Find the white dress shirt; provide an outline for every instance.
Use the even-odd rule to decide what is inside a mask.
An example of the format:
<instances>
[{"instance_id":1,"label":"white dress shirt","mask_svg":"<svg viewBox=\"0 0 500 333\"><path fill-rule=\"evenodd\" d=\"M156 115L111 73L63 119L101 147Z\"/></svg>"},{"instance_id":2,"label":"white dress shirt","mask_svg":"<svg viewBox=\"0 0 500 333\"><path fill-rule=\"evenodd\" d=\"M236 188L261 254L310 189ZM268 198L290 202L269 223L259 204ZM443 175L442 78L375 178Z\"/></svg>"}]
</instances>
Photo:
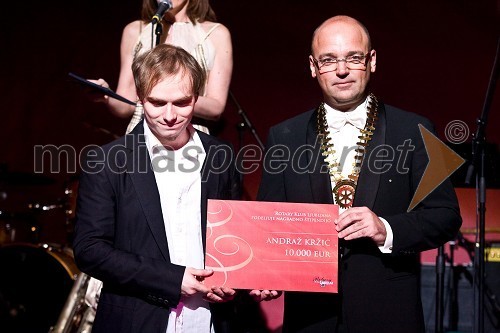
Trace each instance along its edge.
<instances>
[{"instance_id":1,"label":"white dress shirt","mask_svg":"<svg viewBox=\"0 0 500 333\"><path fill-rule=\"evenodd\" d=\"M190 137L189 142L183 147L177 150L167 150L154 135L144 121L144 130L147 146L152 162L160 199L171 262L178 265L204 269L204 255L202 242L201 223L201 170L205 157L205 152L201 140L193 127L189 125ZM201 294L187 298L182 297L177 307L170 309L167 329L167 333L205 333L213 332L211 325L211 315L208 302L202 299Z\"/></svg>"},{"instance_id":2,"label":"white dress shirt","mask_svg":"<svg viewBox=\"0 0 500 333\"><path fill-rule=\"evenodd\" d=\"M354 166L357 144L359 142L360 130L364 128L367 118L367 106L368 96L367 99L354 110L346 112L339 111L334 109L325 103L326 117L330 134L329 138L334 144L335 153L332 159L337 161L340 165L339 167L341 171L342 179L347 179L352 172ZM393 242L393 232L388 222L384 219L379 217L386 229L387 234L385 242L383 246L379 246L380 251L384 253L391 253ZM339 214L347 209L339 207ZM335 182L332 178L332 189L335 185ZM327 157L327 162L329 161Z\"/></svg>"}]
</instances>

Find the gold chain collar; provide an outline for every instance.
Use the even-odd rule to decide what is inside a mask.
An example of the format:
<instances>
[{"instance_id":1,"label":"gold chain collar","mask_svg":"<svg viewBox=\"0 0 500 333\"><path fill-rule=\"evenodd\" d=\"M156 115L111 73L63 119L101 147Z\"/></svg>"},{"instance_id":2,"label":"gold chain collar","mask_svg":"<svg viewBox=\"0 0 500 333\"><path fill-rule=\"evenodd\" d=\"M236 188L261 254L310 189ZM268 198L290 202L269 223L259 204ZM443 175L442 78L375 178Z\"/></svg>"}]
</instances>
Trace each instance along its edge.
<instances>
[{"instance_id":1,"label":"gold chain collar","mask_svg":"<svg viewBox=\"0 0 500 333\"><path fill-rule=\"evenodd\" d=\"M348 177L343 179L339 167L340 165L335 156L334 144L329 132L324 103L319 106L317 118L317 130L321 145L322 154L326 163L328 163L329 174L332 182L335 182L335 186L332 191L334 194L336 204L343 208L350 208L353 204L356 187L367 145L372 138L375 129L375 125L377 118L378 101L374 95L370 94L368 98L367 109L367 120L364 129L360 130L359 142L357 142L356 155L355 154L352 173Z\"/></svg>"}]
</instances>

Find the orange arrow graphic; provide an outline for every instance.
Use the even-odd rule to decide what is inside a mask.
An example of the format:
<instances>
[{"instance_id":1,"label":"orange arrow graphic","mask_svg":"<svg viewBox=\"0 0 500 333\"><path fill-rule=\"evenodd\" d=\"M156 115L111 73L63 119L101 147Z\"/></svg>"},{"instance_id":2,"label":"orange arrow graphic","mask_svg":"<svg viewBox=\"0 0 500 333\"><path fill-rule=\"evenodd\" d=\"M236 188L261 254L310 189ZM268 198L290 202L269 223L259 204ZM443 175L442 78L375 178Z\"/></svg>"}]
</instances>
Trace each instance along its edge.
<instances>
[{"instance_id":1,"label":"orange arrow graphic","mask_svg":"<svg viewBox=\"0 0 500 333\"><path fill-rule=\"evenodd\" d=\"M422 136L429 160L429 162L415 193L409 206L408 211L410 211L424 199L447 178L461 166L466 161L451 149L432 133L423 126L424 125L418 124Z\"/></svg>"}]
</instances>

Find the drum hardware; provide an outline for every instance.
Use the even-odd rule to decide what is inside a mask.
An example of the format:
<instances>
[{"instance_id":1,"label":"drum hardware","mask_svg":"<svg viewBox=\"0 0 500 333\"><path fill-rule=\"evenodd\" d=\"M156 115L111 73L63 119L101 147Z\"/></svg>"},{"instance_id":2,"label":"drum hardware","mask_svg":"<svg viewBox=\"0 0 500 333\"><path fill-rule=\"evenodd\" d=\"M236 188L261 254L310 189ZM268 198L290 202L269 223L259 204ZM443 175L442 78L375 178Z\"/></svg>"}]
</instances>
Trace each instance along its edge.
<instances>
[{"instance_id":1,"label":"drum hardware","mask_svg":"<svg viewBox=\"0 0 500 333\"><path fill-rule=\"evenodd\" d=\"M31 210L38 211L48 211L56 209L63 209L65 214L69 220L73 219L75 215L76 204L76 200L78 184L78 178L75 176L65 183L63 197L58 199L56 203L48 204L44 204L37 202L28 204L28 208Z\"/></svg>"},{"instance_id":2,"label":"drum hardware","mask_svg":"<svg viewBox=\"0 0 500 333\"><path fill-rule=\"evenodd\" d=\"M64 193L64 197L65 211L68 220L73 220L75 217L76 204L77 194L79 182L79 178L75 176L70 179L70 180L66 182Z\"/></svg>"},{"instance_id":3,"label":"drum hardware","mask_svg":"<svg viewBox=\"0 0 500 333\"><path fill-rule=\"evenodd\" d=\"M29 210L35 212L41 229L39 241L47 241L47 240L59 242L64 244L71 243L73 233L75 216L76 200L78 181L78 177L74 176L65 182L63 195L54 202L50 203L33 202L28 205Z\"/></svg>"},{"instance_id":4,"label":"drum hardware","mask_svg":"<svg viewBox=\"0 0 500 333\"><path fill-rule=\"evenodd\" d=\"M29 214L11 213L1 210L0 211L0 246L11 243L17 243L21 242L34 243L38 241L39 231L39 226L36 224L33 216Z\"/></svg>"},{"instance_id":5,"label":"drum hardware","mask_svg":"<svg viewBox=\"0 0 500 333\"><path fill-rule=\"evenodd\" d=\"M72 207L74 206L70 204L71 200L68 200L71 198L75 196L77 195L75 194L73 189L66 187L64 191L65 197L66 198L67 198L65 206L65 212L67 216L74 216L75 212L75 207Z\"/></svg>"},{"instance_id":6,"label":"drum hardware","mask_svg":"<svg viewBox=\"0 0 500 333\"><path fill-rule=\"evenodd\" d=\"M1 239L0 243L4 243L5 242L10 243L14 243L18 241L18 237L17 232L18 234L18 229L14 224L10 223L5 223L3 227L6 233L7 237L3 238L0 238ZM36 238L35 235L38 231L38 227L33 225L34 226L29 226L28 229L32 234L33 232L33 239Z\"/></svg>"},{"instance_id":7,"label":"drum hardware","mask_svg":"<svg viewBox=\"0 0 500 333\"><path fill-rule=\"evenodd\" d=\"M43 205L39 203L32 203L34 204L29 204L28 207L29 209L45 211L48 211L53 209L62 208L64 207L63 204L59 204Z\"/></svg>"},{"instance_id":8,"label":"drum hardware","mask_svg":"<svg viewBox=\"0 0 500 333\"><path fill-rule=\"evenodd\" d=\"M85 299L89 282L91 278L86 274L82 272L74 277L75 281L72 288L60 313L57 321L54 325L50 327L49 333L90 333L93 325L95 314L95 309L88 304ZM73 177L65 183L64 196L60 204L54 205L49 205L47 208L55 207L64 209L66 220L67 232L69 236L72 232L72 228L75 215L77 191L79 182L77 177Z\"/></svg>"},{"instance_id":9,"label":"drum hardware","mask_svg":"<svg viewBox=\"0 0 500 333\"><path fill-rule=\"evenodd\" d=\"M74 224L76 216L75 212L76 210L77 190L78 192L79 179L77 176L73 176L66 182L64 192L64 197L63 201L66 225L66 232L68 236L68 239L72 239L74 230Z\"/></svg>"},{"instance_id":10,"label":"drum hardware","mask_svg":"<svg viewBox=\"0 0 500 333\"><path fill-rule=\"evenodd\" d=\"M67 220L62 199L57 199L57 201L48 203L34 202L28 204L27 208L31 211L35 218L39 229L37 243L50 243L67 244L69 239L68 234Z\"/></svg>"},{"instance_id":11,"label":"drum hardware","mask_svg":"<svg viewBox=\"0 0 500 333\"><path fill-rule=\"evenodd\" d=\"M53 244L41 244L15 243L0 247L0 262L9 269L3 270L0 276L0 326L3 332L14 332L47 333L50 328L56 321L76 278L79 273L70 250Z\"/></svg>"},{"instance_id":12,"label":"drum hardware","mask_svg":"<svg viewBox=\"0 0 500 333\"><path fill-rule=\"evenodd\" d=\"M71 247L59 245L71 243L59 239L70 239L74 222L78 181L76 177L65 184L64 195L52 202L33 202L27 205L29 212L25 215L8 213L0 210L0 263L9 268L7 272L0 274L0 332L28 332L32 333L43 332L85 333L91 331L96 311L85 302L85 297L89 276L79 272L74 261ZM57 237L59 231L65 232L65 236ZM30 237L24 237L29 232Z\"/></svg>"}]
</instances>

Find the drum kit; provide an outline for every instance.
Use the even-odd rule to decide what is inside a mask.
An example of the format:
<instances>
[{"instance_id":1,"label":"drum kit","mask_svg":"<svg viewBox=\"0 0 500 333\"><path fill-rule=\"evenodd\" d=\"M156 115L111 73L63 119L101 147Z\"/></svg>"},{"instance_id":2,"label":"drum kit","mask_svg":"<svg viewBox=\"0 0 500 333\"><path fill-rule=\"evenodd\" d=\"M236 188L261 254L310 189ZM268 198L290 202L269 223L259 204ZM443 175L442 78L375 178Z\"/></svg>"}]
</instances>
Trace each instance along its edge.
<instances>
[{"instance_id":1,"label":"drum kit","mask_svg":"<svg viewBox=\"0 0 500 333\"><path fill-rule=\"evenodd\" d=\"M0 208L0 263L1 267L0 282L0 331L7 333L27 332L32 333L47 333L56 322L76 279L80 272L76 266L70 244L74 223L78 178L73 178L66 182L62 195L55 203L45 204L36 201L25 205L26 211L13 213ZM48 185L55 182L43 176L21 173L4 172L0 171L0 207L4 206L10 193L6 188L23 188L34 185Z\"/></svg>"}]
</instances>

